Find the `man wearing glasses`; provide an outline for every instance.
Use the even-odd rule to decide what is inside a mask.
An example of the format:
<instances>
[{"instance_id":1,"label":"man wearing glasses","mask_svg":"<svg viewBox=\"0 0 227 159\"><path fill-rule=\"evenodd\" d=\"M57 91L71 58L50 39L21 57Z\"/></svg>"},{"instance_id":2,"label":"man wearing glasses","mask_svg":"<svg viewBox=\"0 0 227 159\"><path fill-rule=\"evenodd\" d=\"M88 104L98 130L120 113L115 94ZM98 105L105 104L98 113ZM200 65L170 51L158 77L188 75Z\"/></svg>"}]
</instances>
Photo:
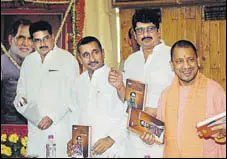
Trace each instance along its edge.
<instances>
[{"instance_id":1,"label":"man wearing glasses","mask_svg":"<svg viewBox=\"0 0 227 159\"><path fill-rule=\"evenodd\" d=\"M48 135L53 135L56 142L56 157L67 157L65 144L71 135L71 114L73 109L71 97L72 86L79 74L79 66L75 58L68 52L56 46L54 42L55 41L54 34L52 34L52 27L47 21L39 21L32 24L29 29L31 37L33 41L36 52L26 57L22 66L21 72L17 88L17 95L14 101L14 104L17 110L28 119L28 135L27 154L31 156L37 156L42 158L46 158L46 144L48 139Z\"/></svg>"},{"instance_id":2,"label":"man wearing glasses","mask_svg":"<svg viewBox=\"0 0 227 159\"><path fill-rule=\"evenodd\" d=\"M6 54L1 55L1 124L27 124L27 120L22 115L17 112L13 104L13 101L16 95L16 88L20 73L20 67L25 57L31 53L33 51L32 46L32 41L29 32L29 27L31 23L29 20L23 19L19 19L13 23L12 26L9 31L8 39L10 47L8 52L9 56Z\"/></svg>"},{"instance_id":3,"label":"man wearing glasses","mask_svg":"<svg viewBox=\"0 0 227 159\"><path fill-rule=\"evenodd\" d=\"M159 96L160 96L162 91L170 84L173 78L174 73L173 73L169 64L170 58L170 47L166 46L163 40L161 40L161 35L159 26L161 17L156 10L146 9L137 10L133 16L132 21L133 28L135 32L135 35L137 42L140 46L140 50L130 55L125 62L124 69L124 79L129 78L144 82L148 84L148 89L146 98L145 109L146 112L156 117L156 114ZM135 134L129 132L129 138L127 146L127 151L126 153L127 157L143 158L144 156L148 156L156 158L163 157L163 145L150 145L146 144L149 140L153 140L149 135L145 133L139 137ZM121 100L124 100L125 94L125 89L123 79L123 75L120 71L116 70L109 73L109 82L116 87Z\"/></svg>"}]
</instances>

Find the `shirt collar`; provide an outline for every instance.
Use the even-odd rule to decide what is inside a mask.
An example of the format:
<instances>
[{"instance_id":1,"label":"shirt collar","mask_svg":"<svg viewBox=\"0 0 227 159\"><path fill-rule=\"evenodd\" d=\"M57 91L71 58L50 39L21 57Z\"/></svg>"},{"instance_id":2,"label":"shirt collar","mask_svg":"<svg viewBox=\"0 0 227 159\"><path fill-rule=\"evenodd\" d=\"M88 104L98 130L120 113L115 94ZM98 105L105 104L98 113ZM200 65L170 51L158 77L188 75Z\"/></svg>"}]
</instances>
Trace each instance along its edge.
<instances>
[{"instance_id":1,"label":"shirt collar","mask_svg":"<svg viewBox=\"0 0 227 159\"><path fill-rule=\"evenodd\" d=\"M55 46L49 51L44 60L44 61L49 60L56 51L57 47L58 49L57 45L53 45Z\"/></svg>"},{"instance_id":2,"label":"shirt collar","mask_svg":"<svg viewBox=\"0 0 227 159\"><path fill-rule=\"evenodd\" d=\"M165 43L163 40L160 40L160 44L156 45L153 50L154 51L158 50L159 48L163 48L161 47L166 44Z\"/></svg>"},{"instance_id":3,"label":"shirt collar","mask_svg":"<svg viewBox=\"0 0 227 159\"><path fill-rule=\"evenodd\" d=\"M102 75L105 70L107 69L107 66L104 64L103 66L94 71L93 76L92 74L92 79L97 78L101 75ZM86 71L86 74L89 78L89 74L88 71Z\"/></svg>"},{"instance_id":4,"label":"shirt collar","mask_svg":"<svg viewBox=\"0 0 227 159\"><path fill-rule=\"evenodd\" d=\"M153 48L152 52L153 53L148 56L152 56L151 55L153 56L156 51L157 50L158 50L164 46L162 45L166 45L165 44L164 40L160 40L160 43ZM140 51L141 55L145 56L144 55L143 52L142 47L140 47Z\"/></svg>"}]
</instances>

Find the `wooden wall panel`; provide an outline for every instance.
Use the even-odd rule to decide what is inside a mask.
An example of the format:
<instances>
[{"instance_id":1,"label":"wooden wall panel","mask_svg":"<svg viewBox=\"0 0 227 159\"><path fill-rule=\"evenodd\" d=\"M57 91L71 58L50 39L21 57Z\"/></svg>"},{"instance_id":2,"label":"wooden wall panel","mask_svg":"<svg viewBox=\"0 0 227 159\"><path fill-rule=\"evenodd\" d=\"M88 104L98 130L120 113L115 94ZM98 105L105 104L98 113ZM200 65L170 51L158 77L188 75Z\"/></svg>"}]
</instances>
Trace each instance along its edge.
<instances>
[{"instance_id":1,"label":"wooden wall panel","mask_svg":"<svg viewBox=\"0 0 227 159\"><path fill-rule=\"evenodd\" d=\"M134 9L126 9L122 10L122 8L119 13L120 17L120 26L121 24L120 28L121 34L120 40L121 44L121 61L126 59L128 56L129 55L132 53L132 49L130 47L128 43L128 31L129 29L132 25L132 17L134 13Z\"/></svg>"},{"instance_id":2,"label":"wooden wall panel","mask_svg":"<svg viewBox=\"0 0 227 159\"><path fill-rule=\"evenodd\" d=\"M177 36L178 32L171 32L174 30L178 30L178 27L177 22L179 18L178 16L178 12L177 9L172 9L166 8L161 10L162 14L161 32L161 34L162 40L164 36L164 32L166 34L168 35L166 35L164 40L167 45L171 45L172 43L172 41L176 41L178 38ZM163 18L165 17L172 17L170 18ZM169 26L164 26L167 25Z\"/></svg>"},{"instance_id":3,"label":"wooden wall panel","mask_svg":"<svg viewBox=\"0 0 227 159\"><path fill-rule=\"evenodd\" d=\"M170 46L178 40L183 39L189 40L195 44L198 50L198 53L201 60L201 71L207 76L215 80L221 84L226 91L226 20L205 21L204 19L203 6L193 6L191 7L185 7L161 8L162 14L161 35L166 44ZM131 26L131 18L134 12L134 9L120 9L121 29L121 57L123 61L130 53L131 55L131 50L127 44L126 40L128 28Z\"/></svg>"},{"instance_id":4,"label":"wooden wall panel","mask_svg":"<svg viewBox=\"0 0 227 159\"><path fill-rule=\"evenodd\" d=\"M219 28L220 32L219 30L220 48L220 67L221 71L220 82L225 89L226 89L226 21L219 21Z\"/></svg>"}]
</instances>

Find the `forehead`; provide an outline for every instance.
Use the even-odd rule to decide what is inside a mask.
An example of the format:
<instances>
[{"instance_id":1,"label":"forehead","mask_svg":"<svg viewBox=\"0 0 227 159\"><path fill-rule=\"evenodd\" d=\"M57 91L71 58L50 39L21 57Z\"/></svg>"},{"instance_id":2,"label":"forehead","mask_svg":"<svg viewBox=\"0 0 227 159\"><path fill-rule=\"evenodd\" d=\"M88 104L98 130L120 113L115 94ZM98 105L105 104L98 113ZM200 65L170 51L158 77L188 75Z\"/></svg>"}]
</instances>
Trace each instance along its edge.
<instances>
[{"instance_id":1,"label":"forehead","mask_svg":"<svg viewBox=\"0 0 227 159\"><path fill-rule=\"evenodd\" d=\"M141 27L145 28L149 26L156 26L152 23L145 23L137 22L136 24L137 28Z\"/></svg>"},{"instance_id":2,"label":"forehead","mask_svg":"<svg viewBox=\"0 0 227 159\"><path fill-rule=\"evenodd\" d=\"M99 48L98 44L94 41L91 42L87 44L81 45L80 47L80 51L83 52L87 51L90 52L94 50L95 49L99 49Z\"/></svg>"},{"instance_id":3,"label":"forehead","mask_svg":"<svg viewBox=\"0 0 227 159\"><path fill-rule=\"evenodd\" d=\"M18 28L17 36L21 35L26 36L30 36L29 30L29 26L25 25L20 25Z\"/></svg>"},{"instance_id":4,"label":"forehead","mask_svg":"<svg viewBox=\"0 0 227 159\"><path fill-rule=\"evenodd\" d=\"M48 31L47 30L45 31L38 31L33 33L33 37L36 38L41 38L47 35L49 35Z\"/></svg>"},{"instance_id":5,"label":"forehead","mask_svg":"<svg viewBox=\"0 0 227 159\"><path fill-rule=\"evenodd\" d=\"M182 48L184 47L178 47L174 48L173 58L175 59L179 58L192 57L196 57L196 55L193 49L190 47Z\"/></svg>"}]
</instances>

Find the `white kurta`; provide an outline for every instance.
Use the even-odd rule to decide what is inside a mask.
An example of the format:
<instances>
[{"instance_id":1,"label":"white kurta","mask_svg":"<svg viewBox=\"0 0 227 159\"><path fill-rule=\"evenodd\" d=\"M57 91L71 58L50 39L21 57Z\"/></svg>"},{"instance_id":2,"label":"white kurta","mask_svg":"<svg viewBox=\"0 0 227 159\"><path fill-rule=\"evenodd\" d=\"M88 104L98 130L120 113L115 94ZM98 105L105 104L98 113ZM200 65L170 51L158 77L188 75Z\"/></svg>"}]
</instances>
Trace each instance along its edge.
<instances>
[{"instance_id":1,"label":"white kurta","mask_svg":"<svg viewBox=\"0 0 227 159\"><path fill-rule=\"evenodd\" d=\"M120 136L123 137L126 130L126 122L122 120L125 111L123 103L120 100L118 96L115 88L109 84L108 79L108 75L110 70L105 64L104 66L95 71L91 80L87 71L82 74L76 83L75 90L75 94L74 94L76 105L79 105L81 113L79 113L80 115L79 123L83 125L87 125L92 126L92 146L100 139L109 136L116 141L114 145L107 151L103 155L95 157L110 157L116 155L120 155L119 144L121 142L119 139ZM121 126L123 121L123 127Z\"/></svg>"},{"instance_id":2,"label":"white kurta","mask_svg":"<svg viewBox=\"0 0 227 159\"><path fill-rule=\"evenodd\" d=\"M38 109L39 113L42 117L49 116L53 120L53 124L49 128L45 130L39 130L36 124L35 126L32 122L28 121L28 138L27 151L28 155L37 155L42 158L46 157L45 145L47 144L48 135L53 134L56 142L56 157L67 157L66 150L67 152L67 143L71 135L72 130L70 116L73 108L71 99L72 93L72 86L75 82L76 78L79 77L79 68L78 64L76 60L70 53L55 46L54 49L49 52L45 58L44 62L42 63L40 55L38 52L36 52L26 57L26 58L22 65L20 77L18 82L17 91L18 94L21 94L26 97L29 102L37 104Z\"/></svg>"},{"instance_id":3,"label":"white kurta","mask_svg":"<svg viewBox=\"0 0 227 159\"><path fill-rule=\"evenodd\" d=\"M144 82L148 84L148 87L146 100L145 107L157 108L158 104L158 101L162 91L171 83L174 76L174 72L172 72L170 65L170 47L166 46L162 40L161 44L157 45L153 50L152 54L149 55L147 61L145 61L144 55L141 47L139 51L138 51L130 55L127 59L124 66L124 79L130 78ZM144 157L144 155L149 155L153 158L154 157L162 157L163 150L164 146L155 145L155 144L151 146L144 143L142 141L138 136L133 133L129 132L129 141L127 150L126 154L129 155L126 157Z\"/></svg>"}]
</instances>

